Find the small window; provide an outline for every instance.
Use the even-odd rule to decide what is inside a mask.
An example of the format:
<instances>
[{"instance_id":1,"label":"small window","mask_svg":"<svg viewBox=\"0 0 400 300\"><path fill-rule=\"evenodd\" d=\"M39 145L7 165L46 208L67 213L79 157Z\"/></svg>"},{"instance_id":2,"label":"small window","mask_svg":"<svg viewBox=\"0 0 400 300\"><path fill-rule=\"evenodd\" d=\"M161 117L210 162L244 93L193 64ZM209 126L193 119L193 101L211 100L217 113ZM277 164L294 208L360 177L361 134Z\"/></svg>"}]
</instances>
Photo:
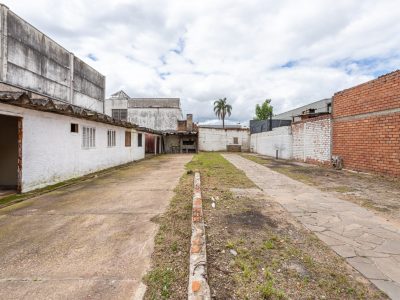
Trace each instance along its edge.
<instances>
[{"instance_id":1,"label":"small window","mask_svg":"<svg viewBox=\"0 0 400 300\"><path fill-rule=\"evenodd\" d=\"M125 134L125 146L127 147L131 147L131 133L130 131L126 131Z\"/></svg>"},{"instance_id":2,"label":"small window","mask_svg":"<svg viewBox=\"0 0 400 300\"><path fill-rule=\"evenodd\" d=\"M238 137L234 137L233 140L233 144L237 145L238 143Z\"/></svg>"},{"instance_id":3,"label":"small window","mask_svg":"<svg viewBox=\"0 0 400 300\"><path fill-rule=\"evenodd\" d=\"M91 127L87 127L83 126L82 129L82 148L87 149L96 147L95 146L96 137L95 139L96 129Z\"/></svg>"},{"instance_id":4,"label":"small window","mask_svg":"<svg viewBox=\"0 0 400 300\"><path fill-rule=\"evenodd\" d=\"M138 136L138 147L142 147L142 133L139 133Z\"/></svg>"},{"instance_id":5,"label":"small window","mask_svg":"<svg viewBox=\"0 0 400 300\"><path fill-rule=\"evenodd\" d=\"M112 117L115 119L126 121L127 119L127 109L112 109Z\"/></svg>"},{"instance_id":6,"label":"small window","mask_svg":"<svg viewBox=\"0 0 400 300\"><path fill-rule=\"evenodd\" d=\"M78 128L79 128L78 124L74 123L71 123L71 132L74 133L78 133Z\"/></svg>"},{"instance_id":7,"label":"small window","mask_svg":"<svg viewBox=\"0 0 400 300\"><path fill-rule=\"evenodd\" d=\"M116 131L114 130L108 130L107 133L107 143L108 147L115 147L116 145Z\"/></svg>"}]
</instances>

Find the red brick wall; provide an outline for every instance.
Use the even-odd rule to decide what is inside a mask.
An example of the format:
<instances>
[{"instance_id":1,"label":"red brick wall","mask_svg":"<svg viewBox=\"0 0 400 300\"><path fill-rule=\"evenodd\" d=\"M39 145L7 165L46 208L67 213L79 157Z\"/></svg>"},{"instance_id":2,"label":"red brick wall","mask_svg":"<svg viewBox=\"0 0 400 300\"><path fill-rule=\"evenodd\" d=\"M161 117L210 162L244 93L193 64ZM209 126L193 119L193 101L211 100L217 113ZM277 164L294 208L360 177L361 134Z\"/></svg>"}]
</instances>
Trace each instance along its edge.
<instances>
[{"instance_id":1,"label":"red brick wall","mask_svg":"<svg viewBox=\"0 0 400 300\"><path fill-rule=\"evenodd\" d=\"M374 80L352 88L336 93L333 98L333 155L340 155L343 159L344 166L345 168L363 171L380 173L395 176L400 176L400 112L394 112L389 110L400 109L400 71L396 71L380 77ZM380 111L379 115L373 114Z\"/></svg>"},{"instance_id":2,"label":"red brick wall","mask_svg":"<svg viewBox=\"0 0 400 300\"><path fill-rule=\"evenodd\" d=\"M400 70L396 71L380 77L376 79L346 90L336 93L333 99L333 117L340 117L379 111L396 108L400 108Z\"/></svg>"}]
</instances>

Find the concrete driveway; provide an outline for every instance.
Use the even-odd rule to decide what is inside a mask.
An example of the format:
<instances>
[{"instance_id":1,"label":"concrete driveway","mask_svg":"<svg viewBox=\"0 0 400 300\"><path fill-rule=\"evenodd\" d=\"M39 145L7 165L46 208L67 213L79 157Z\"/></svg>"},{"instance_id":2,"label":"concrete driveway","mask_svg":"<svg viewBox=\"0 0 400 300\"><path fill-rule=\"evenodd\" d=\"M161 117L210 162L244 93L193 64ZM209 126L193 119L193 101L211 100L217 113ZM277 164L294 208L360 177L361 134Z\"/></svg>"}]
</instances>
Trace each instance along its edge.
<instances>
[{"instance_id":1,"label":"concrete driveway","mask_svg":"<svg viewBox=\"0 0 400 300\"><path fill-rule=\"evenodd\" d=\"M191 155L173 155L153 158L113 172L106 175L49 193L0 210L0 299L130 299L139 298L142 292L141 279L148 268L153 247L153 241L158 226L150 220L165 210L173 196L173 190L184 171L184 165L192 159Z\"/></svg>"}]
</instances>

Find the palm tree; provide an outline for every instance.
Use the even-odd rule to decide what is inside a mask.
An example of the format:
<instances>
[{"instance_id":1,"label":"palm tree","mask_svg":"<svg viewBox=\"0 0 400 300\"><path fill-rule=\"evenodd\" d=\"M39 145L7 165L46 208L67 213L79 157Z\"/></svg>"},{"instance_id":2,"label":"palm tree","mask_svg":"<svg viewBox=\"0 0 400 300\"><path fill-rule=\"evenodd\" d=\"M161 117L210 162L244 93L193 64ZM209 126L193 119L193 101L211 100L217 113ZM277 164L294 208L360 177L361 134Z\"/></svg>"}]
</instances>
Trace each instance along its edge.
<instances>
[{"instance_id":1,"label":"palm tree","mask_svg":"<svg viewBox=\"0 0 400 300\"><path fill-rule=\"evenodd\" d=\"M227 99L225 98L217 100L214 103L214 112L219 119L222 119L223 125L223 129L224 127L224 121L226 116L230 116L231 114L232 106L227 103Z\"/></svg>"}]
</instances>

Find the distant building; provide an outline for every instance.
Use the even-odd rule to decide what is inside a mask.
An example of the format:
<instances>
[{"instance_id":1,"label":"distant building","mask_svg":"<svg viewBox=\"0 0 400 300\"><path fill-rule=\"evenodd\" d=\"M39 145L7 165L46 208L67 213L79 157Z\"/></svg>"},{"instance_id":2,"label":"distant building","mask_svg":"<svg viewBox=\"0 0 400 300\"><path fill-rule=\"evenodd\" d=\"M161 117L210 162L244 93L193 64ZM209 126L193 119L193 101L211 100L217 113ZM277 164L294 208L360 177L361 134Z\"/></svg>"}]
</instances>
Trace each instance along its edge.
<instances>
[{"instance_id":1,"label":"distant building","mask_svg":"<svg viewBox=\"0 0 400 300\"><path fill-rule=\"evenodd\" d=\"M199 135L199 151L222 151L245 152L249 150L250 144L250 132L249 128L244 128L240 125L226 125L224 129L219 125L199 125L198 129Z\"/></svg>"},{"instance_id":2,"label":"distant building","mask_svg":"<svg viewBox=\"0 0 400 300\"><path fill-rule=\"evenodd\" d=\"M283 120L298 121L301 119L301 115L306 115L310 114L315 115L327 113L331 113L332 111L331 102L332 104L332 100L331 98L327 98L293 109L273 116L272 120Z\"/></svg>"},{"instance_id":3,"label":"distant building","mask_svg":"<svg viewBox=\"0 0 400 300\"><path fill-rule=\"evenodd\" d=\"M183 119L179 98L132 98L122 90L111 95L105 102L105 110L107 114L115 119L131 122L139 125L139 128L144 128L151 129L146 134L146 153L177 153L198 152L198 140L197 127L193 122L193 115L188 113L186 119Z\"/></svg>"},{"instance_id":4,"label":"distant building","mask_svg":"<svg viewBox=\"0 0 400 300\"><path fill-rule=\"evenodd\" d=\"M114 118L131 122L140 125L138 126L149 128L155 130L166 131L177 130L178 121L183 119L179 98L131 98L123 91L119 91L106 100L105 104L105 108L106 113Z\"/></svg>"}]
</instances>

